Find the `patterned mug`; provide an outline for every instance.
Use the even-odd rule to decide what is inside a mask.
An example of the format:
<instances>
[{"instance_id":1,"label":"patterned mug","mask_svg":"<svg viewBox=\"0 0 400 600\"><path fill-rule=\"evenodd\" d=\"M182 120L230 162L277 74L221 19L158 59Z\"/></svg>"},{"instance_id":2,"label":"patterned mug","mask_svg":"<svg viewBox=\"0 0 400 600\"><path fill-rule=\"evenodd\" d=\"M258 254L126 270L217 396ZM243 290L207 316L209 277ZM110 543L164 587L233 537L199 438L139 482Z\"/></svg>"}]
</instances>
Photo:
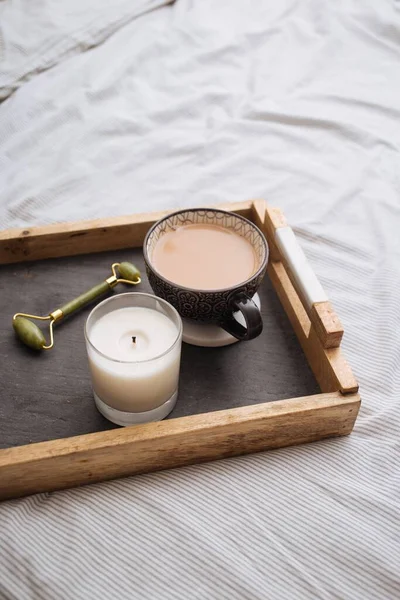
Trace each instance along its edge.
<instances>
[{"instance_id":1,"label":"patterned mug","mask_svg":"<svg viewBox=\"0 0 400 600\"><path fill-rule=\"evenodd\" d=\"M181 210L166 216L151 227L146 236L143 249L148 279L155 294L164 299L174 306L182 317L206 323L217 324L239 340L251 340L262 333L263 325L261 314L259 309L252 299L261 283L266 271L269 251L267 242L261 231L250 221L243 217L233 213L217 209L198 208ZM160 238L167 232L183 225L199 223L217 225L230 229L242 236L252 244L257 260L257 269L249 279L226 289L210 290L190 289L168 280L157 271L152 263L152 256L155 246ZM233 312L241 311L247 326L243 326L234 318Z\"/></svg>"}]
</instances>

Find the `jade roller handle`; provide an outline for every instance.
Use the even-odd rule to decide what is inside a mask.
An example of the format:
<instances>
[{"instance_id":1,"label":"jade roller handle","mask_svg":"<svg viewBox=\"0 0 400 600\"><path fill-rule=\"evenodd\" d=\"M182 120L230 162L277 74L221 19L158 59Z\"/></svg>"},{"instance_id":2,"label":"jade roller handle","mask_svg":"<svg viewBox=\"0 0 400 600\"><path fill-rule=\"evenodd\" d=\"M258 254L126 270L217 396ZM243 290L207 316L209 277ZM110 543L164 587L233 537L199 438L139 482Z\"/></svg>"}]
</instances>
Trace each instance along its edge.
<instances>
[{"instance_id":1,"label":"jade roller handle","mask_svg":"<svg viewBox=\"0 0 400 600\"><path fill-rule=\"evenodd\" d=\"M109 284L107 279L101 283L93 287L89 290L72 300L68 302L58 309L62 314L62 316L67 316L89 303L93 301L100 296L105 294L111 289L112 285Z\"/></svg>"},{"instance_id":2,"label":"jade roller handle","mask_svg":"<svg viewBox=\"0 0 400 600\"><path fill-rule=\"evenodd\" d=\"M114 265L113 266L113 275L104 281L85 292L76 298L68 302L58 309L49 314L56 320L69 315L79 309L103 295L113 288L117 283L122 282L133 284L140 283L140 272L132 263L124 262ZM115 273L115 267L118 266L119 272L122 277L120 280Z\"/></svg>"},{"instance_id":3,"label":"jade roller handle","mask_svg":"<svg viewBox=\"0 0 400 600\"><path fill-rule=\"evenodd\" d=\"M53 347L53 324L64 317L69 315L106 293L120 282L135 285L141 282L140 272L132 263L126 262L116 263L112 265L112 275L104 281L50 313L46 317L22 313L17 313L13 318L13 327L20 340L26 345L36 350L49 349ZM43 321L50 320L50 344L46 345L46 341L43 333L39 327L29 319L34 319ZM116 275L116 267L118 269L120 277Z\"/></svg>"}]
</instances>

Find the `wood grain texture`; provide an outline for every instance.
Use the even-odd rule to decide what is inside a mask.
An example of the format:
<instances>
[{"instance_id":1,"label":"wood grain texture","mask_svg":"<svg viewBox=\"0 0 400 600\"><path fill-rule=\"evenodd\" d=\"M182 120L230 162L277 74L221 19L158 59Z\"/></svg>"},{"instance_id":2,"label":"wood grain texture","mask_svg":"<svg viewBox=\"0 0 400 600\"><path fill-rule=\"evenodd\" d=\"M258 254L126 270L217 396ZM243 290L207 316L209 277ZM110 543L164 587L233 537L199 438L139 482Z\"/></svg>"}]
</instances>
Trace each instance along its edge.
<instances>
[{"instance_id":1,"label":"wood grain texture","mask_svg":"<svg viewBox=\"0 0 400 600\"><path fill-rule=\"evenodd\" d=\"M344 331L341 322L332 305L328 300L324 302L317 302L312 305L310 313L310 318L317 334L324 348L330 348L339 347L343 336Z\"/></svg>"},{"instance_id":2,"label":"wood grain texture","mask_svg":"<svg viewBox=\"0 0 400 600\"><path fill-rule=\"evenodd\" d=\"M92 434L3 450L0 451L0 499L12 498L30 494L66 488L135 474L161 470L206 461L319 440L329 437L345 435L351 432L359 409L360 401L358 394L343 396L340 392L336 392L220 411Z\"/></svg>"},{"instance_id":3,"label":"wood grain texture","mask_svg":"<svg viewBox=\"0 0 400 600\"><path fill-rule=\"evenodd\" d=\"M174 211L172 210L118 217L58 224L46 226L21 229L12 229L0 232L0 264L5 264L74 255L100 252L141 246L148 230L155 222ZM252 211L252 201L237 203L227 203L215 207L224 210L233 211L245 217L251 217Z\"/></svg>"},{"instance_id":4,"label":"wood grain texture","mask_svg":"<svg viewBox=\"0 0 400 600\"><path fill-rule=\"evenodd\" d=\"M305 308L319 338L323 347L327 349L340 346L344 331L341 323L332 305L329 301L323 302L316 302L310 308L300 289L288 263L275 242L275 233L276 229L287 226L286 219L281 210L277 208L271 207L265 202L261 200L257 200L253 202L253 220L266 236L271 250L271 257L274 262L282 262L291 281Z\"/></svg>"},{"instance_id":5,"label":"wood grain texture","mask_svg":"<svg viewBox=\"0 0 400 600\"><path fill-rule=\"evenodd\" d=\"M280 300L293 327L311 368L323 392L339 390L343 393L355 393L358 389L358 384L350 367L339 348L324 348L309 318L299 297L290 280L283 263L271 261L268 268L268 273Z\"/></svg>"}]
</instances>

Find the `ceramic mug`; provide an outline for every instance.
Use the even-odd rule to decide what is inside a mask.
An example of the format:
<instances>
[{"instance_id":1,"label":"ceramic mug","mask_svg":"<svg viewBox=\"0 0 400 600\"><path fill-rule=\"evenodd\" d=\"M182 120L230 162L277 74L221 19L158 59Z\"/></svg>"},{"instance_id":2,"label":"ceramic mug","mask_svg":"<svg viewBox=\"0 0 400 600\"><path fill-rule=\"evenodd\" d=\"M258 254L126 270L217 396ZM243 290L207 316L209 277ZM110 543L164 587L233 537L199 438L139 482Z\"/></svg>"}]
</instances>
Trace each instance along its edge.
<instances>
[{"instance_id":1,"label":"ceramic mug","mask_svg":"<svg viewBox=\"0 0 400 600\"><path fill-rule=\"evenodd\" d=\"M255 338L261 333L263 326L261 314L259 309L252 299L261 283L266 271L269 251L267 242L264 236L257 226L245 218L234 213L216 209L197 208L177 211L163 218L152 226L146 236L143 249L147 275L151 286L155 294L164 299L174 306L182 317L206 323L217 324L239 340L249 340ZM217 225L232 230L249 241L253 247L257 261L257 268L253 275L247 280L226 289L210 290L191 289L168 280L157 271L152 263L152 253L159 239L167 232L183 225L201 223ZM243 315L246 325L242 326L232 315L239 310Z\"/></svg>"}]
</instances>

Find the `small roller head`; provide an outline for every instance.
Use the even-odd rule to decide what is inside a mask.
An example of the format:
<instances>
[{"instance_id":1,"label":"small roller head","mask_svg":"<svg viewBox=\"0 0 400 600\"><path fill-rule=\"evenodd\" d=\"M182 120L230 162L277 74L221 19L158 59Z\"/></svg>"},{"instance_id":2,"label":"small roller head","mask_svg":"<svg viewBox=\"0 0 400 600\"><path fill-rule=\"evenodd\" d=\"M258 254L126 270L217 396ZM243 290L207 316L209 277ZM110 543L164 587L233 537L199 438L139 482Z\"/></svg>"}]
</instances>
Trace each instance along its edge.
<instances>
[{"instance_id":1,"label":"small roller head","mask_svg":"<svg viewBox=\"0 0 400 600\"><path fill-rule=\"evenodd\" d=\"M38 350L42 350L46 345L46 341L44 336L42 332L38 326L30 320L24 317L17 317L13 319L13 327L19 339L27 346L33 349Z\"/></svg>"},{"instance_id":2,"label":"small roller head","mask_svg":"<svg viewBox=\"0 0 400 600\"><path fill-rule=\"evenodd\" d=\"M118 269L120 274L123 279L130 281L135 282L140 279L140 272L135 265L129 262L123 262L118 264Z\"/></svg>"}]
</instances>

